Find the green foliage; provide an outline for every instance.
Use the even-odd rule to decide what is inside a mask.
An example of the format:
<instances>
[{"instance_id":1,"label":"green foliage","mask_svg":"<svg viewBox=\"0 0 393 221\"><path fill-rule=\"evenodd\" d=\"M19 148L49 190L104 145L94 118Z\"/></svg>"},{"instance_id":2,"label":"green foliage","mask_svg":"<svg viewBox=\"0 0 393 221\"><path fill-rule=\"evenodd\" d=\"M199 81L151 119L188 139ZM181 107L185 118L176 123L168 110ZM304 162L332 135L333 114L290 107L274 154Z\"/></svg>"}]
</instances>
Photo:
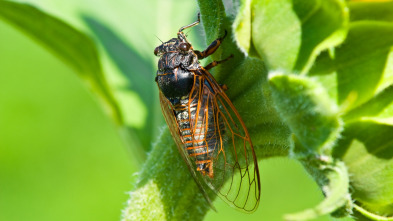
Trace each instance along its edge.
<instances>
[{"instance_id":1,"label":"green foliage","mask_svg":"<svg viewBox=\"0 0 393 221\"><path fill-rule=\"evenodd\" d=\"M101 99L105 109L117 124L122 124L122 119L118 107L108 86L103 76L99 62L96 48L92 40L71 26L53 17L46 14L31 6L23 4L18 4L8 1L0 1L0 16L7 21L23 31L27 34L46 47L77 71L80 75L81 79L85 80L87 85L97 94L99 99ZM36 22L38 20L41 22Z\"/></svg>"},{"instance_id":2,"label":"green foliage","mask_svg":"<svg viewBox=\"0 0 393 221\"><path fill-rule=\"evenodd\" d=\"M338 112L337 107L329 98L327 93L321 85L308 78L295 75L276 73L271 73L269 81L272 89L273 99L280 102L276 102L276 107L282 118L288 125L293 133L306 149L295 150L301 153L309 150L322 155L328 155L334 143L339 137L342 127Z\"/></svg>"},{"instance_id":3,"label":"green foliage","mask_svg":"<svg viewBox=\"0 0 393 221\"><path fill-rule=\"evenodd\" d=\"M135 172L134 166L114 126L112 118L102 109L74 70L43 47L12 26L0 20L0 169L0 220L24 221L54 221L119 220L120 210L127 199L125 192L132 187L130 174Z\"/></svg>"},{"instance_id":4,"label":"green foliage","mask_svg":"<svg viewBox=\"0 0 393 221\"><path fill-rule=\"evenodd\" d=\"M274 70L278 69L299 72L311 65L314 58L321 51L329 47L335 46L342 41L345 36L345 27L347 23L348 14L343 1L339 0L332 1L316 0L311 1L293 0L279 0L275 1L247 1L242 7L239 16L236 18L235 27L237 31L235 35L240 47L247 53L253 56L263 59L270 70ZM241 30L243 26L248 27L248 31Z\"/></svg>"},{"instance_id":5,"label":"green foliage","mask_svg":"<svg viewBox=\"0 0 393 221\"><path fill-rule=\"evenodd\" d=\"M337 217L352 216L377 220L386 219L393 214L393 192L390 187L393 180L393 144L391 139L393 132L393 60L391 54L393 30L393 2L346 2L342 0L243 0L225 4L219 0L200 1L198 2L207 45L227 30L230 36L210 59L219 60L234 54L232 61L216 68L213 72L218 81L229 86L228 94L247 126L259 160L275 156L286 156L299 161L314 179L326 198L313 208L285 216L286 220L309 220L328 214ZM110 111L112 117L126 137L138 144L130 147L143 157L153 136L137 137L144 134L153 134L154 129L150 126L138 130L128 122L130 113L120 96L132 91L138 92L147 108L159 102L149 94L157 92L149 84L149 75L130 75L121 76L134 85L120 88L110 86L102 73L95 46L89 38L69 25L30 6L6 1L0 1L0 17L19 28L49 49L78 72L81 77ZM143 165L123 215L123 221L152 219L171 220L202 220L210 209L177 151L167 128L164 128ZM107 53L124 73L130 69L111 47L114 42L124 48L125 44L99 22L85 15L84 20L102 43ZM147 125L155 125L158 105L147 111ZM132 56L134 65L149 64L141 56L123 51L124 55ZM208 192L209 196L214 200L214 193ZM140 79L142 85L135 85ZM147 67L146 72L153 71Z\"/></svg>"}]
</instances>

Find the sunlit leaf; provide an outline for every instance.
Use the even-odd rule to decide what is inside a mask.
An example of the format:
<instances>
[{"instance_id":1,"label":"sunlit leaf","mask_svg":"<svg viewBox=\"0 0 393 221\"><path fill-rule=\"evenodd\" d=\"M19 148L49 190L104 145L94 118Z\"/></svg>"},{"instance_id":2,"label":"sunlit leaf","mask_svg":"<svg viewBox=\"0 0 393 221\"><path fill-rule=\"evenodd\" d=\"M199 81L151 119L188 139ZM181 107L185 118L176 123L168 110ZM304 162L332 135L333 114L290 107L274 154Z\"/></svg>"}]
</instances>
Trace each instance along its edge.
<instances>
[{"instance_id":1,"label":"sunlit leaf","mask_svg":"<svg viewBox=\"0 0 393 221\"><path fill-rule=\"evenodd\" d=\"M343 1L337 0L315 0L311 1L291 0L279 0L275 1L245 1L237 18L236 31L235 35L241 48L246 52L263 59L270 70L281 69L289 71L293 70L300 71L307 70L317 54L326 48L334 46L342 42L345 36L345 28L348 18ZM252 31L250 36L247 33L243 27Z\"/></svg>"},{"instance_id":2,"label":"sunlit leaf","mask_svg":"<svg viewBox=\"0 0 393 221\"><path fill-rule=\"evenodd\" d=\"M274 102L280 115L305 148L314 150L320 153L328 154L331 147L339 136L342 129L342 123L338 115L338 109L328 96L327 93L320 84L308 78L295 75L278 73L273 73L270 77L269 82L272 87L272 91Z\"/></svg>"},{"instance_id":3,"label":"sunlit leaf","mask_svg":"<svg viewBox=\"0 0 393 221\"><path fill-rule=\"evenodd\" d=\"M348 36L343 45L337 48L335 54L336 54L335 65L337 71L338 93L338 102L341 103L345 101L351 93L356 96L356 100L352 102L351 106L356 106L372 98L377 90L383 76L391 46L393 45L393 39L388 36L393 35L393 24L382 22L377 22L365 21L361 22L352 23Z\"/></svg>"},{"instance_id":4,"label":"sunlit leaf","mask_svg":"<svg viewBox=\"0 0 393 221\"><path fill-rule=\"evenodd\" d=\"M351 184L354 188L353 197L355 199L365 207L381 215L392 215L393 195L393 191L391 187L393 178L392 167L393 169L393 143L391 137L393 133L393 126L372 120L363 120L346 125L343 135L343 139L340 142L340 148L335 148L335 156L343 159L346 164L351 175Z\"/></svg>"}]
</instances>

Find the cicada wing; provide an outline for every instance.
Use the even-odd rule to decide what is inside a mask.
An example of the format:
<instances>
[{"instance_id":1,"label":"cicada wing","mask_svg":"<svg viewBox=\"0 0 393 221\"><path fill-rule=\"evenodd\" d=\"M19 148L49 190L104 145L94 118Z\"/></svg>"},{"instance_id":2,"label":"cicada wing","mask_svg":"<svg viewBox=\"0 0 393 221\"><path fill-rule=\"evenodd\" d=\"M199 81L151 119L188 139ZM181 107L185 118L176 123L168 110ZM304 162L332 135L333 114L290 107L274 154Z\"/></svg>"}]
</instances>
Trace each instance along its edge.
<instances>
[{"instance_id":1,"label":"cicada wing","mask_svg":"<svg viewBox=\"0 0 393 221\"><path fill-rule=\"evenodd\" d=\"M179 126L176 120L175 112L171 104L168 99L167 99L160 90L159 96L162 112L169 128L172 136L176 144L178 150L181 156L186 163L187 167L201 192L206 200L209 204L212 209L216 211L216 210L211 201L206 189L206 185L203 185L203 179L200 173L196 171L196 167L194 162L192 162L190 158L187 154L180 133Z\"/></svg>"},{"instance_id":2,"label":"cicada wing","mask_svg":"<svg viewBox=\"0 0 393 221\"><path fill-rule=\"evenodd\" d=\"M171 104L160 91L160 100L163 114L180 153L193 177L206 199L214 209L208 196L207 192L209 187L221 198L230 205L245 212L252 212L258 207L260 196L260 182L257 162L253 147L247 130L238 113L229 99L208 71L204 71L197 74L194 79L194 85L188 99L188 111L195 107L196 111L192 115L190 111L187 120L190 124L192 140L195 146L200 145L199 141L209 148L205 151L209 152L207 160L212 162L211 174L205 171L198 171L197 157L190 157L188 154L177 123L174 109ZM208 149L213 149L210 153Z\"/></svg>"},{"instance_id":3,"label":"cicada wing","mask_svg":"<svg viewBox=\"0 0 393 221\"><path fill-rule=\"evenodd\" d=\"M260 198L260 182L258 165L253 146L248 132L239 114L230 100L209 72L205 71L202 74L204 80L202 82L202 92L200 96L201 101L200 114L204 114L205 124L215 124L215 148L212 155L213 163L214 177L202 176L206 183L225 201L236 208L246 212L254 212L258 206ZM213 120L209 120L208 115L213 116Z\"/></svg>"}]
</instances>

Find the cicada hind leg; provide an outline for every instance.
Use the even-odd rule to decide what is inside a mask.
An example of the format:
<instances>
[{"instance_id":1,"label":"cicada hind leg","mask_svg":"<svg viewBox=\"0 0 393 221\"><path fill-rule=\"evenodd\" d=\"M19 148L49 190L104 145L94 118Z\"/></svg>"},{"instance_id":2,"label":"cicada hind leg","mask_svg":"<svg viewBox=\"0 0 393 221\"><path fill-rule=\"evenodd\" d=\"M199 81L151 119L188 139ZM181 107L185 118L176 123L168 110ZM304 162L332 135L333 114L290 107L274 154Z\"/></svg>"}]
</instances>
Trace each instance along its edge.
<instances>
[{"instance_id":1,"label":"cicada hind leg","mask_svg":"<svg viewBox=\"0 0 393 221\"><path fill-rule=\"evenodd\" d=\"M209 159L210 160L204 160L196 161L197 167L197 171L200 171L204 176L207 175L212 179L213 178L214 178L213 164L213 160Z\"/></svg>"}]
</instances>

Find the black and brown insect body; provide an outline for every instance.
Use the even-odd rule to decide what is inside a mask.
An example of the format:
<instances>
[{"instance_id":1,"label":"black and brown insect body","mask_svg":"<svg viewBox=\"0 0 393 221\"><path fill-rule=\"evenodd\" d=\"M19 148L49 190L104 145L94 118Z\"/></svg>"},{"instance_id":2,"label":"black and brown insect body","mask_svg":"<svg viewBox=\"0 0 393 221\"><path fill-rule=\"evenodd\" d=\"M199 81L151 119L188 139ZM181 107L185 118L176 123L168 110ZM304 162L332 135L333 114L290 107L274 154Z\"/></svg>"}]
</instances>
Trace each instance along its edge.
<instances>
[{"instance_id":1,"label":"black and brown insect body","mask_svg":"<svg viewBox=\"0 0 393 221\"><path fill-rule=\"evenodd\" d=\"M183 27L179 30L177 38L173 38L157 47L154 52L155 56L160 56L156 79L160 92L160 100L163 113L168 126L180 152L195 180L209 202L210 202L205 190L205 186L209 187L230 204L246 212L252 212L258 207L260 188L258 166L251 140L243 121L224 91L225 87L218 84L208 70L217 65L229 59L231 56L221 61L214 61L203 68L199 61L215 52L227 34L217 39L205 50L201 52L193 49L192 45L187 40L182 30L199 24L199 14L198 21Z\"/></svg>"}]
</instances>

